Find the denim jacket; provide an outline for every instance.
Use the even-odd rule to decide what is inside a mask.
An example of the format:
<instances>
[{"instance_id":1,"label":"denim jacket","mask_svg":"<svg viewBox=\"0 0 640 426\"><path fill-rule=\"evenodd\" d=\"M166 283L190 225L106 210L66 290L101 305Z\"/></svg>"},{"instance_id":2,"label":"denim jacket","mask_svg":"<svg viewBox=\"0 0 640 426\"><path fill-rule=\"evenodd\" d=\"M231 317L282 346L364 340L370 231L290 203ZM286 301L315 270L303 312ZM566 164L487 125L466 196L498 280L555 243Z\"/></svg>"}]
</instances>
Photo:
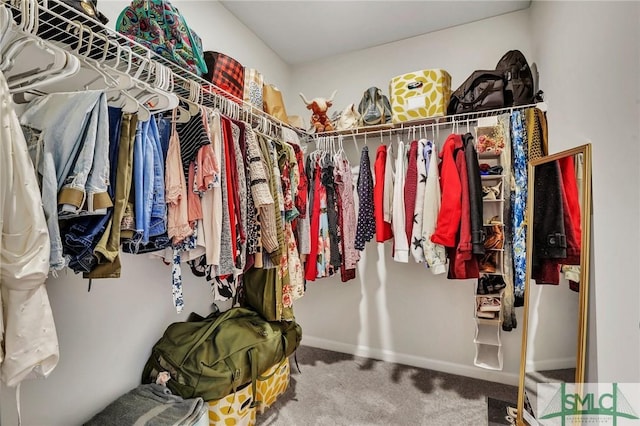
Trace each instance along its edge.
<instances>
[{"instance_id":1,"label":"denim jacket","mask_svg":"<svg viewBox=\"0 0 640 426\"><path fill-rule=\"evenodd\" d=\"M167 213L164 192L164 171L163 150L157 125L155 119L151 119L145 122L139 122L134 145L134 165L133 170L135 194L135 208L136 230L139 235L143 244L148 243L150 237L161 235L166 231L166 221Z\"/></svg>"}]
</instances>

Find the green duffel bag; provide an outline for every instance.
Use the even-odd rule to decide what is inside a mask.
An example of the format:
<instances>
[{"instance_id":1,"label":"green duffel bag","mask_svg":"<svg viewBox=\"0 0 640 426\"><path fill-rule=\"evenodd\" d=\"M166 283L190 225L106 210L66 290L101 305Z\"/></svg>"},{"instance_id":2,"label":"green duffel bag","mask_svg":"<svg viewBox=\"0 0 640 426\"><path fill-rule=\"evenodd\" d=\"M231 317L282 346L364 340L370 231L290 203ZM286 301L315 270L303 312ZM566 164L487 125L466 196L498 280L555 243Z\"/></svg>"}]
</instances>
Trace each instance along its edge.
<instances>
[{"instance_id":1,"label":"green duffel bag","mask_svg":"<svg viewBox=\"0 0 640 426\"><path fill-rule=\"evenodd\" d=\"M261 378L259 374L264 372L274 365L284 361L299 346L302 335L301 327L294 321L288 322L268 322L257 313L247 308L233 308L227 311L194 321L172 323L168 328L160 340L153 346L152 353L143 370L142 383L153 383L160 372L167 371L171 376L166 386L174 393L184 398L202 397L206 401L220 399L232 393L242 385L252 382L254 399L256 394L256 379ZM259 401L253 401L252 406L258 405Z\"/></svg>"}]
</instances>

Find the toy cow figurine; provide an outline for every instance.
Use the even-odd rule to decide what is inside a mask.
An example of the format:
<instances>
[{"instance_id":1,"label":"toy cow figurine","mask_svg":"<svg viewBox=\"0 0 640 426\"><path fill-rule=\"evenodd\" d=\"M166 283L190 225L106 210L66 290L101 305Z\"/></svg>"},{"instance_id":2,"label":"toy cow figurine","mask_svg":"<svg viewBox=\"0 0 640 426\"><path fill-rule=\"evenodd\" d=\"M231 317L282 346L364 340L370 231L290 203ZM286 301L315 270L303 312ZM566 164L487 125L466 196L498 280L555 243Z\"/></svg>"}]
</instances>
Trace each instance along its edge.
<instances>
[{"instance_id":1,"label":"toy cow figurine","mask_svg":"<svg viewBox=\"0 0 640 426\"><path fill-rule=\"evenodd\" d=\"M311 124L316 133L325 132L335 130L328 116L328 108L332 106L333 99L338 91L334 91L329 99L318 97L308 101L302 93L299 93L307 108L312 111Z\"/></svg>"}]
</instances>

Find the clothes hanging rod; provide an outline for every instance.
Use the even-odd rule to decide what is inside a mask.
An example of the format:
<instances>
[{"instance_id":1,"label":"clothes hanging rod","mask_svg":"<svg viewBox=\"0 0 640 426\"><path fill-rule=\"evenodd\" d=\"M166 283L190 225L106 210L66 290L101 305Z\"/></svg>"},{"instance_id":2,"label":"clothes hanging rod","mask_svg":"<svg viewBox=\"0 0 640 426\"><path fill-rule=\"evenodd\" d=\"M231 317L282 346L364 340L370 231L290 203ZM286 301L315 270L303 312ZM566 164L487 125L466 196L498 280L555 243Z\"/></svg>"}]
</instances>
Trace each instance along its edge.
<instances>
[{"instance_id":1,"label":"clothes hanging rod","mask_svg":"<svg viewBox=\"0 0 640 426\"><path fill-rule=\"evenodd\" d=\"M407 131L412 131L420 129L427 129L444 126L450 127L455 125L464 126L478 121L483 118L492 117L511 112L524 110L530 108L538 108L546 112L548 107L544 101L539 103L516 106L484 111L466 113L448 116L426 118L421 120L414 120L400 123L361 127L346 130L318 133L311 135L315 137L320 137L374 135L372 136L387 134L401 133Z\"/></svg>"}]
</instances>

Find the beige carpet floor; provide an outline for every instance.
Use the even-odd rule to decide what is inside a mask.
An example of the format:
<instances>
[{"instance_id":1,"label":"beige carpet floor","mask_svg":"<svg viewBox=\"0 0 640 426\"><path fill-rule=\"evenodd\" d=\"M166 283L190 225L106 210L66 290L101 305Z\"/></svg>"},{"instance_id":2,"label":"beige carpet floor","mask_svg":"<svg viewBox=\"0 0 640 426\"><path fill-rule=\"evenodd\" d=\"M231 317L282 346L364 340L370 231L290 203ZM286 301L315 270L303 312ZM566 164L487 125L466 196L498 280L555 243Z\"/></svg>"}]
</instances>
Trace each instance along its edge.
<instances>
[{"instance_id":1,"label":"beige carpet floor","mask_svg":"<svg viewBox=\"0 0 640 426\"><path fill-rule=\"evenodd\" d=\"M296 351L301 373L297 371L292 357L292 369L290 387L275 404L257 418L257 424L261 426L290 426L335 425L354 426L385 425L404 426L487 425L487 397L512 402L517 400L517 388L501 384L370 359L303 346Z\"/></svg>"}]
</instances>

